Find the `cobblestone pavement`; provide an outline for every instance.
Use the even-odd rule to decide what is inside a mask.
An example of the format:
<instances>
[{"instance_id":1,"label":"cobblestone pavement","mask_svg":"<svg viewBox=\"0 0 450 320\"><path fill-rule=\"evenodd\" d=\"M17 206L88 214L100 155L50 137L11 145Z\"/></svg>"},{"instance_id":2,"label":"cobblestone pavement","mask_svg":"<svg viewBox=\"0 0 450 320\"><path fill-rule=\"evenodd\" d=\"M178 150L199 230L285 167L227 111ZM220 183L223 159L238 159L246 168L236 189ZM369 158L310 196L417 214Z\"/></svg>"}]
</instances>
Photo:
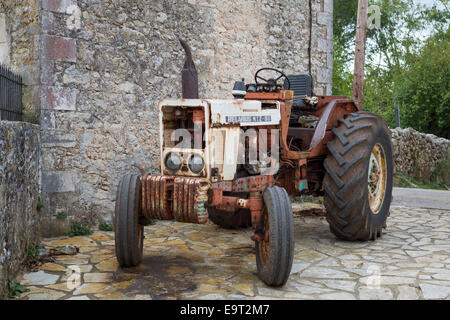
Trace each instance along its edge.
<instances>
[{"instance_id":1,"label":"cobblestone pavement","mask_svg":"<svg viewBox=\"0 0 450 320\"><path fill-rule=\"evenodd\" d=\"M337 240L330 232L324 216L295 216L295 257L291 275L286 286L278 289L267 287L256 277L255 252L250 238L252 230L223 230L213 224L198 225L159 221L156 225L145 227L145 249L143 262L139 267L122 269L118 267L114 254L113 232L98 231L88 237L82 237L46 239L43 244L48 248L70 244L80 247L80 252L72 256L56 256L54 263L43 264L39 271L24 274L16 279L31 290L21 295L20 299L341 299L450 299L450 211L396 207L391 209L391 215L388 219L388 228L380 239L375 242L346 242ZM70 284L76 284L79 277L79 286L72 288Z\"/></svg>"}]
</instances>

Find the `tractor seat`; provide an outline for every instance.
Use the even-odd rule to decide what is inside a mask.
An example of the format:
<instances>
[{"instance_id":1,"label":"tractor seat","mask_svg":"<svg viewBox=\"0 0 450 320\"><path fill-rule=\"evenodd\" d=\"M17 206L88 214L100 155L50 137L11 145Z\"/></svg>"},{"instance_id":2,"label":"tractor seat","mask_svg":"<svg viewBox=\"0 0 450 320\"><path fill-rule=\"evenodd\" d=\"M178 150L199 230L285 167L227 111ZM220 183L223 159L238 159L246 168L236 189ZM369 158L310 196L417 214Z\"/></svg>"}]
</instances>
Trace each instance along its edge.
<instances>
[{"instance_id":1,"label":"tractor seat","mask_svg":"<svg viewBox=\"0 0 450 320\"><path fill-rule=\"evenodd\" d=\"M290 90L294 91L294 98L293 107L305 107L306 105L302 99L306 96L312 96L312 79L311 75L307 74L300 74L296 75L289 75L287 76L290 82ZM287 87L288 84L286 79L283 86Z\"/></svg>"}]
</instances>

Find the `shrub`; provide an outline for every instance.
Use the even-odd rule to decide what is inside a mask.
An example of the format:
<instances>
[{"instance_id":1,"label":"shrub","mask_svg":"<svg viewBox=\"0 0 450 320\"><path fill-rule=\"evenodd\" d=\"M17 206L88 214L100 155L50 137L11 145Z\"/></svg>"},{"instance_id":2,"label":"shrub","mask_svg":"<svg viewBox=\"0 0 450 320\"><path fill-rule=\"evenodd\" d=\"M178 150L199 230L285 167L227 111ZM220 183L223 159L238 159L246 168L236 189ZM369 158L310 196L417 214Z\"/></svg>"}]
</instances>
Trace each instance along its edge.
<instances>
[{"instance_id":1,"label":"shrub","mask_svg":"<svg viewBox=\"0 0 450 320\"><path fill-rule=\"evenodd\" d=\"M105 222L101 222L99 225L99 230L104 231L113 231L113 226L110 224Z\"/></svg>"},{"instance_id":2,"label":"shrub","mask_svg":"<svg viewBox=\"0 0 450 320\"><path fill-rule=\"evenodd\" d=\"M65 212L61 211L57 213L57 219L64 220L67 218L67 214Z\"/></svg>"},{"instance_id":3,"label":"shrub","mask_svg":"<svg viewBox=\"0 0 450 320\"><path fill-rule=\"evenodd\" d=\"M88 235L92 234L92 230L88 227L82 225L78 222L75 221L71 223L71 229L68 234L71 237L83 235Z\"/></svg>"}]
</instances>

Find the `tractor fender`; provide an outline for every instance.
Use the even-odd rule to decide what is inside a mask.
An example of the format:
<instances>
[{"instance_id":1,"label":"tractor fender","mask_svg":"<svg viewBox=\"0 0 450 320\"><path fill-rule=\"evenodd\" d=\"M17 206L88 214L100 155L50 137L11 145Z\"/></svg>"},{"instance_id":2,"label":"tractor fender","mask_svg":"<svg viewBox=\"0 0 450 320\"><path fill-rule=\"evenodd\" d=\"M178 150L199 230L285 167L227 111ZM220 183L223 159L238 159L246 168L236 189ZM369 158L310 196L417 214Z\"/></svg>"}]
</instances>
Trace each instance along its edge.
<instances>
[{"instance_id":1,"label":"tractor fender","mask_svg":"<svg viewBox=\"0 0 450 320\"><path fill-rule=\"evenodd\" d=\"M337 99L329 102L322 110L318 110L320 117L318 122L313 136L311 142L308 152L313 152L314 149L318 147L320 143L324 140L326 131L331 129L337 126L339 119L343 118L344 115L348 113L356 112L359 110L353 100L347 99Z\"/></svg>"}]
</instances>

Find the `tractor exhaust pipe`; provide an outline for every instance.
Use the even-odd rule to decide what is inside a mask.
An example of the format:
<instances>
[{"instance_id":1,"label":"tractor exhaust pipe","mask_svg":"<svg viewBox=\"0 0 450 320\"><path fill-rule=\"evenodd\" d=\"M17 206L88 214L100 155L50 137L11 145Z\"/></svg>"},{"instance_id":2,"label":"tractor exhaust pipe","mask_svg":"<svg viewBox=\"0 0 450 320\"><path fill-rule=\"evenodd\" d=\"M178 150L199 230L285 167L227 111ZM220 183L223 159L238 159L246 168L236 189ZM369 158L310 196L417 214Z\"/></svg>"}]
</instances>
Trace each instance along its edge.
<instances>
[{"instance_id":1,"label":"tractor exhaust pipe","mask_svg":"<svg viewBox=\"0 0 450 320\"><path fill-rule=\"evenodd\" d=\"M191 51L189 46L185 40L179 38L180 43L184 50L186 55L185 63L181 72L182 86L182 98L189 99L199 99L198 88L198 75L192 57Z\"/></svg>"}]
</instances>

